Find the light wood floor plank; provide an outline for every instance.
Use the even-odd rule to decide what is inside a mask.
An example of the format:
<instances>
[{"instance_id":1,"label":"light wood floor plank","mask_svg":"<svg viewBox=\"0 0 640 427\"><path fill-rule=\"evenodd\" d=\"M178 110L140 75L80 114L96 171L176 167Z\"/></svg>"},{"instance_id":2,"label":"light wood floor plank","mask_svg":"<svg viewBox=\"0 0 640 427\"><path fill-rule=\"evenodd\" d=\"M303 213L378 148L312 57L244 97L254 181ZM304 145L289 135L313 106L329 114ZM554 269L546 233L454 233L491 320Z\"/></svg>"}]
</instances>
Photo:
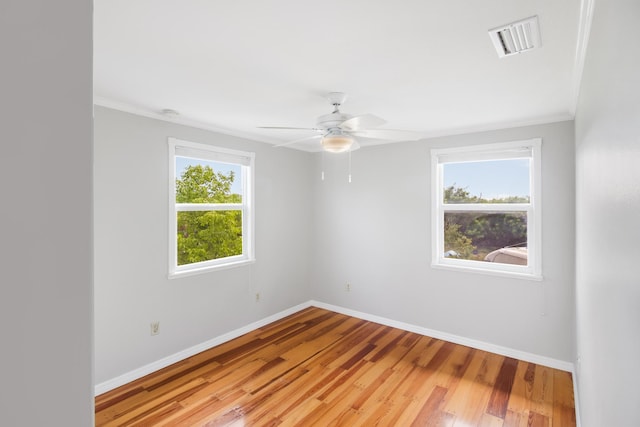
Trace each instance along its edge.
<instances>
[{"instance_id":1,"label":"light wood floor plank","mask_svg":"<svg viewBox=\"0 0 640 427\"><path fill-rule=\"evenodd\" d=\"M459 384L454 392L453 396L449 396L443 409L445 412L455 416L459 414L462 421L466 418L465 412L467 408L482 408L476 401L478 394L478 390L486 389L488 391L492 390L487 386L481 385L475 381L481 368L485 362L485 352L475 351L472 359ZM481 411L474 411L479 413Z\"/></svg>"}]
</instances>

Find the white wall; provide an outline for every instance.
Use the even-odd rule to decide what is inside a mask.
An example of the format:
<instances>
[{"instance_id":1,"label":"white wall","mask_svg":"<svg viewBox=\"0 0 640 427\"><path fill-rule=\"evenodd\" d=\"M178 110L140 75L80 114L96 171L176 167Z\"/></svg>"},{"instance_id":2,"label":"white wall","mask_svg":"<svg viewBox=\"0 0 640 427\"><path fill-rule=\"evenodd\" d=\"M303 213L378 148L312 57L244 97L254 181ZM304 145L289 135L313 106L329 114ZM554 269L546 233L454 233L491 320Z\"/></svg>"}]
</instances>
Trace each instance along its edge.
<instances>
[{"instance_id":1,"label":"white wall","mask_svg":"<svg viewBox=\"0 0 640 427\"><path fill-rule=\"evenodd\" d=\"M347 156L324 155L325 182L319 180L322 157L317 156L314 184L315 218L312 284L313 298L320 301L414 325L564 361L571 361L573 356L574 212L574 144L573 121L440 138L424 141L377 146L355 151L352 156L353 183L347 184ZM520 140L542 137L543 282L431 269L430 148ZM345 292L345 282L351 283L351 292Z\"/></svg>"},{"instance_id":2,"label":"white wall","mask_svg":"<svg viewBox=\"0 0 640 427\"><path fill-rule=\"evenodd\" d=\"M576 120L577 192L577 259L576 292L577 322L578 380L583 427L618 426L638 426L639 418L635 411L640 402L638 363L640 359L640 275L637 270L640 253L640 99L640 51L637 45L637 30L640 19L640 3L636 0L608 0L596 2Z\"/></svg>"},{"instance_id":3,"label":"white wall","mask_svg":"<svg viewBox=\"0 0 640 427\"><path fill-rule=\"evenodd\" d=\"M265 144L162 121L97 107L95 121L95 379L99 384L308 300L308 244L310 232L311 201L310 188L312 158L310 154L288 149L278 149ZM169 136L190 141L255 152L256 194L256 264L177 279L168 280L168 140ZM160 321L160 335L150 336L151 321ZM255 301L255 292L261 293L260 303Z\"/></svg>"},{"instance_id":4,"label":"white wall","mask_svg":"<svg viewBox=\"0 0 640 427\"><path fill-rule=\"evenodd\" d=\"M1 133L0 180L2 184L0 216L1 231L0 337L1 341L0 388L0 424L7 426L32 426L36 425L82 427L93 426L92 342L92 56L92 5L89 1L8 0L0 4L0 129Z\"/></svg>"}]
</instances>

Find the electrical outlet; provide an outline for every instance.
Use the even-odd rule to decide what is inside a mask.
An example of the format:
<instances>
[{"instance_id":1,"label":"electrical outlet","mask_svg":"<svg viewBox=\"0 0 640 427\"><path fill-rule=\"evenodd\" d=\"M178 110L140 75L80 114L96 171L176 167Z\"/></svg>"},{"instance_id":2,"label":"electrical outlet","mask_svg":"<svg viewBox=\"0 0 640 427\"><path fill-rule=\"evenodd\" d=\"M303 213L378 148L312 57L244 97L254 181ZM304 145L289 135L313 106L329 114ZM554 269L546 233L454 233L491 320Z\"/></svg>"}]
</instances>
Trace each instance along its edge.
<instances>
[{"instance_id":1,"label":"electrical outlet","mask_svg":"<svg viewBox=\"0 0 640 427\"><path fill-rule=\"evenodd\" d=\"M150 333L153 337L153 335L158 335L159 333L159 325L160 327L159 321L155 321L150 324Z\"/></svg>"},{"instance_id":2,"label":"electrical outlet","mask_svg":"<svg viewBox=\"0 0 640 427\"><path fill-rule=\"evenodd\" d=\"M345 286L345 288L346 292L350 292L351 290L351 285L350 283L346 283Z\"/></svg>"},{"instance_id":3,"label":"electrical outlet","mask_svg":"<svg viewBox=\"0 0 640 427\"><path fill-rule=\"evenodd\" d=\"M259 292L255 294L255 301L258 302L260 301L260 297L261 297Z\"/></svg>"}]
</instances>

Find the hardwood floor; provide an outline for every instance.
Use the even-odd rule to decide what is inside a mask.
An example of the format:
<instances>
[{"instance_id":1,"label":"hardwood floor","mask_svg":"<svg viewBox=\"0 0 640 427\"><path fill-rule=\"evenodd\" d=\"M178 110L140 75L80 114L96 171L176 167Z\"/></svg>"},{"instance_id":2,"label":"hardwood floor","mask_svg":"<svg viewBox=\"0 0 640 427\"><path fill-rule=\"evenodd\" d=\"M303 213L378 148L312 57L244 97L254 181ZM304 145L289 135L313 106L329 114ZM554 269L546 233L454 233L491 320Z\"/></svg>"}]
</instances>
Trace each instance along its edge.
<instances>
[{"instance_id":1,"label":"hardwood floor","mask_svg":"<svg viewBox=\"0 0 640 427\"><path fill-rule=\"evenodd\" d=\"M526 426L531 427L576 426L571 373L501 356L317 308L312 307L180 362L126 385L96 397L96 426L448 426Z\"/></svg>"}]
</instances>

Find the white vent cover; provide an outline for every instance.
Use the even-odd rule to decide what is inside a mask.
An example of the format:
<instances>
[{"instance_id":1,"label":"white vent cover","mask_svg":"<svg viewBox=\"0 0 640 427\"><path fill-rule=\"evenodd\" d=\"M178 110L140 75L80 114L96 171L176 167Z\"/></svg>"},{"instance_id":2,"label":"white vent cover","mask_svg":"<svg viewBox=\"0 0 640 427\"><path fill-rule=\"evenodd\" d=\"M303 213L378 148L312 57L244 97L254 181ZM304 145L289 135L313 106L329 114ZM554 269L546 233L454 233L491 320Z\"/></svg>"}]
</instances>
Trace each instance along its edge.
<instances>
[{"instance_id":1,"label":"white vent cover","mask_svg":"<svg viewBox=\"0 0 640 427\"><path fill-rule=\"evenodd\" d=\"M525 52L541 46L541 41L537 15L532 17L508 24L489 30L489 35L495 47L500 58Z\"/></svg>"}]
</instances>

